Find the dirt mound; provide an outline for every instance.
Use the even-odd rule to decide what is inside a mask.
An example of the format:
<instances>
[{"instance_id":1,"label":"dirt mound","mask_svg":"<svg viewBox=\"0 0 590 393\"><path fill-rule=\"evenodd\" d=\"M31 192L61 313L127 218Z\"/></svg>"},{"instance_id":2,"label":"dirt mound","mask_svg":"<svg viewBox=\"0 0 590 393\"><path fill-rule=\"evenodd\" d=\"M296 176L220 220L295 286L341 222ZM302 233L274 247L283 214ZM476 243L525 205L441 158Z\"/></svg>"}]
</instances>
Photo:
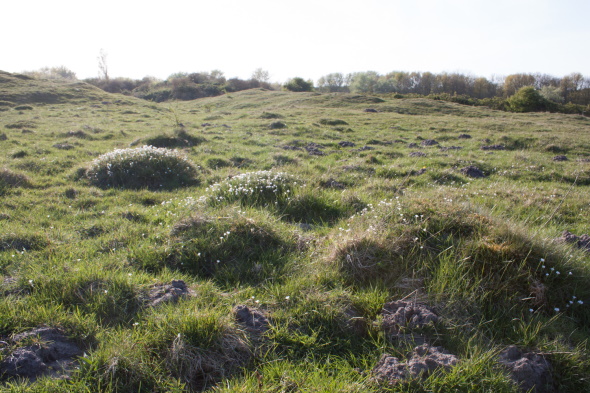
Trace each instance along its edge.
<instances>
[{"instance_id":1,"label":"dirt mound","mask_svg":"<svg viewBox=\"0 0 590 393\"><path fill-rule=\"evenodd\" d=\"M415 152L413 152L409 153L409 156L412 157L425 157L426 155L426 153L421 152L417 151Z\"/></svg>"},{"instance_id":2,"label":"dirt mound","mask_svg":"<svg viewBox=\"0 0 590 393\"><path fill-rule=\"evenodd\" d=\"M439 318L433 311L424 305L401 300L391 302L384 305L382 313L382 328L390 334L397 335L405 331L424 327L431 324L438 322Z\"/></svg>"},{"instance_id":3,"label":"dirt mound","mask_svg":"<svg viewBox=\"0 0 590 393\"><path fill-rule=\"evenodd\" d=\"M590 252L590 235L586 234L578 236L566 230L565 230L560 238L557 239L559 242L575 244L580 249Z\"/></svg>"},{"instance_id":4,"label":"dirt mound","mask_svg":"<svg viewBox=\"0 0 590 393\"><path fill-rule=\"evenodd\" d=\"M465 133L461 134L458 137L458 139L468 139L472 138L471 135L467 134L463 134Z\"/></svg>"},{"instance_id":5,"label":"dirt mound","mask_svg":"<svg viewBox=\"0 0 590 393\"><path fill-rule=\"evenodd\" d=\"M0 375L4 378L12 378L19 377L26 378L32 381L43 375L49 375L55 378L68 378L69 373L75 366L75 358L83 354L83 350L78 345L68 338L58 328L43 327L16 335L12 338L11 343L17 347L3 359L0 365Z\"/></svg>"},{"instance_id":6,"label":"dirt mound","mask_svg":"<svg viewBox=\"0 0 590 393\"><path fill-rule=\"evenodd\" d=\"M248 331L258 333L262 333L269 329L269 322L266 316L260 311L256 309L252 308L252 309L244 305L237 305L233 310L234 316L235 314L236 321L244 325Z\"/></svg>"},{"instance_id":7,"label":"dirt mound","mask_svg":"<svg viewBox=\"0 0 590 393\"><path fill-rule=\"evenodd\" d=\"M546 393L554 392L553 383L551 372L552 368L550 364L542 355L534 353L524 353L515 346L510 346L499 354L499 362L509 370L511 377L520 387L523 392Z\"/></svg>"},{"instance_id":8,"label":"dirt mound","mask_svg":"<svg viewBox=\"0 0 590 393\"><path fill-rule=\"evenodd\" d=\"M326 153L321 150L325 147L322 145L318 144L311 142L313 143L310 143L306 146L303 148L309 153L307 154L321 156L326 155L324 154Z\"/></svg>"},{"instance_id":9,"label":"dirt mound","mask_svg":"<svg viewBox=\"0 0 590 393\"><path fill-rule=\"evenodd\" d=\"M496 145L489 145L483 146L482 145L481 150L506 150L506 148L504 145L498 144L494 144Z\"/></svg>"},{"instance_id":10,"label":"dirt mound","mask_svg":"<svg viewBox=\"0 0 590 393\"><path fill-rule=\"evenodd\" d=\"M420 377L425 379L434 371L441 368L447 371L458 363L457 357L449 353L441 347L432 347L425 345L416 347L413 351L412 355L407 362L400 362L399 359L388 354L384 354L372 371L373 379L380 383L386 383L393 385L402 382L407 379Z\"/></svg>"},{"instance_id":11,"label":"dirt mound","mask_svg":"<svg viewBox=\"0 0 590 393\"><path fill-rule=\"evenodd\" d=\"M176 302L181 298L187 297L195 295L194 291L187 287L186 283L182 280L172 280L170 284L155 285L149 292L149 302L150 306L155 307L163 303Z\"/></svg>"},{"instance_id":12,"label":"dirt mound","mask_svg":"<svg viewBox=\"0 0 590 393\"><path fill-rule=\"evenodd\" d=\"M558 156L554 156L552 160L555 161L568 161L568 160L567 156L563 155L556 155Z\"/></svg>"},{"instance_id":13,"label":"dirt mound","mask_svg":"<svg viewBox=\"0 0 590 393\"><path fill-rule=\"evenodd\" d=\"M427 140L423 140L421 143L421 146L434 146L439 144L436 140L428 139Z\"/></svg>"},{"instance_id":14,"label":"dirt mound","mask_svg":"<svg viewBox=\"0 0 590 393\"><path fill-rule=\"evenodd\" d=\"M477 167L472 165L463 168L459 171L465 175L474 178L481 178L485 177L485 175L483 171Z\"/></svg>"},{"instance_id":15,"label":"dirt mound","mask_svg":"<svg viewBox=\"0 0 590 393\"><path fill-rule=\"evenodd\" d=\"M342 141L337 144L341 147L355 147L356 145L355 143L348 141Z\"/></svg>"}]
</instances>

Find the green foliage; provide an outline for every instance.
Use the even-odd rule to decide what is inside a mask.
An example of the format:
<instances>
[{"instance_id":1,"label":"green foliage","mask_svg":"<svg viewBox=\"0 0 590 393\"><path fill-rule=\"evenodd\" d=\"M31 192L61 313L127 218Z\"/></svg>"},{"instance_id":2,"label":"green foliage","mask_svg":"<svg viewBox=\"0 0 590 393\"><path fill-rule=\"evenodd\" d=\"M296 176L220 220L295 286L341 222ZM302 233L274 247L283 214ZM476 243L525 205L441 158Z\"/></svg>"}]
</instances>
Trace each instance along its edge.
<instances>
[{"instance_id":1,"label":"green foliage","mask_svg":"<svg viewBox=\"0 0 590 393\"><path fill-rule=\"evenodd\" d=\"M154 190L174 188L193 185L197 182L198 173L196 167L183 155L175 151L164 148L156 148L152 146L145 146L134 149L119 149L101 156L94 160L86 172L86 176L93 185L103 188L121 188L138 189L145 188Z\"/></svg>"},{"instance_id":2,"label":"green foliage","mask_svg":"<svg viewBox=\"0 0 590 393\"><path fill-rule=\"evenodd\" d=\"M548 110L550 106L549 102L532 86L526 86L521 88L513 95L507 99L507 104L509 109L514 112L531 112Z\"/></svg>"},{"instance_id":3,"label":"green foliage","mask_svg":"<svg viewBox=\"0 0 590 393\"><path fill-rule=\"evenodd\" d=\"M313 81L307 81L299 77L295 77L286 82L283 86L284 89L289 91L296 92L306 92L313 91Z\"/></svg>"}]
</instances>

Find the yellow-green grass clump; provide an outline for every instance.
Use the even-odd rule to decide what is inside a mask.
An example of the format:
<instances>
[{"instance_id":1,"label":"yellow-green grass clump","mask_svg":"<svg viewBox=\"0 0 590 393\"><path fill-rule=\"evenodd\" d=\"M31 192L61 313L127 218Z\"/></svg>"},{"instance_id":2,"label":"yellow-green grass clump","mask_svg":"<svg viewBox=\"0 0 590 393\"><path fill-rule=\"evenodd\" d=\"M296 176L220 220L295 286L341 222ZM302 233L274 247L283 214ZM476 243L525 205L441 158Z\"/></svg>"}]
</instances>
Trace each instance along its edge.
<instances>
[{"instance_id":1,"label":"yellow-green grass clump","mask_svg":"<svg viewBox=\"0 0 590 393\"><path fill-rule=\"evenodd\" d=\"M92 162L90 167L86 172L86 176L93 185L102 188L148 189L152 190L171 189L198 184L198 168L184 155L180 152L165 148L158 148L146 145L142 147L129 149L118 149L100 156Z\"/></svg>"}]
</instances>

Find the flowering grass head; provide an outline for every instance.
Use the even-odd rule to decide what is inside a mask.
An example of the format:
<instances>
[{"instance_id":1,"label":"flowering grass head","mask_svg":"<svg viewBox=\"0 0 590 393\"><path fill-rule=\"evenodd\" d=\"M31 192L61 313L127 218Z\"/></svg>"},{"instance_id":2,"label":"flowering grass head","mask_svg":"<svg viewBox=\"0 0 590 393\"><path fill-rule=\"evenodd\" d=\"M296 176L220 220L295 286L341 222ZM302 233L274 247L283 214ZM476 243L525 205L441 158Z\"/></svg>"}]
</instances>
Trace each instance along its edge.
<instances>
[{"instance_id":1,"label":"flowering grass head","mask_svg":"<svg viewBox=\"0 0 590 393\"><path fill-rule=\"evenodd\" d=\"M181 152L165 148L158 148L151 146L144 146L139 148L127 149L118 149L100 156L94 160L85 174L93 185L103 188L152 189L150 190L170 189L197 184L198 170Z\"/></svg>"}]
</instances>

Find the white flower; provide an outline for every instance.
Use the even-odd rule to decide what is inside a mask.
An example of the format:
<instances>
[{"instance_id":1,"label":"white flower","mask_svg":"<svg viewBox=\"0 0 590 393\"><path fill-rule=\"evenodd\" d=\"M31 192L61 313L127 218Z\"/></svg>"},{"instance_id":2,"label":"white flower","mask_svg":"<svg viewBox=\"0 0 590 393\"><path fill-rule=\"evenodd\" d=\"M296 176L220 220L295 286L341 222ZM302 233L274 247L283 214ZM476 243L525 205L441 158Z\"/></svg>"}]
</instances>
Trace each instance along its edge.
<instances>
[{"instance_id":1,"label":"white flower","mask_svg":"<svg viewBox=\"0 0 590 393\"><path fill-rule=\"evenodd\" d=\"M581 304L585 303L581 300L578 300L577 303L581 305Z\"/></svg>"},{"instance_id":2,"label":"white flower","mask_svg":"<svg viewBox=\"0 0 590 393\"><path fill-rule=\"evenodd\" d=\"M541 262L545 262L545 259L543 258L540 259Z\"/></svg>"},{"instance_id":3,"label":"white flower","mask_svg":"<svg viewBox=\"0 0 590 393\"><path fill-rule=\"evenodd\" d=\"M290 296L285 296L285 300L290 300Z\"/></svg>"},{"instance_id":4,"label":"white flower","mask_svg":"<svg viewBox=\"0 0 590 393\"><path fill-rule=\"evenodd\" d=\"M554 307L554 311L556 312L559 312L560 310L560 309L556 307L555 309Z\"/></svg>"}]
</instances>

